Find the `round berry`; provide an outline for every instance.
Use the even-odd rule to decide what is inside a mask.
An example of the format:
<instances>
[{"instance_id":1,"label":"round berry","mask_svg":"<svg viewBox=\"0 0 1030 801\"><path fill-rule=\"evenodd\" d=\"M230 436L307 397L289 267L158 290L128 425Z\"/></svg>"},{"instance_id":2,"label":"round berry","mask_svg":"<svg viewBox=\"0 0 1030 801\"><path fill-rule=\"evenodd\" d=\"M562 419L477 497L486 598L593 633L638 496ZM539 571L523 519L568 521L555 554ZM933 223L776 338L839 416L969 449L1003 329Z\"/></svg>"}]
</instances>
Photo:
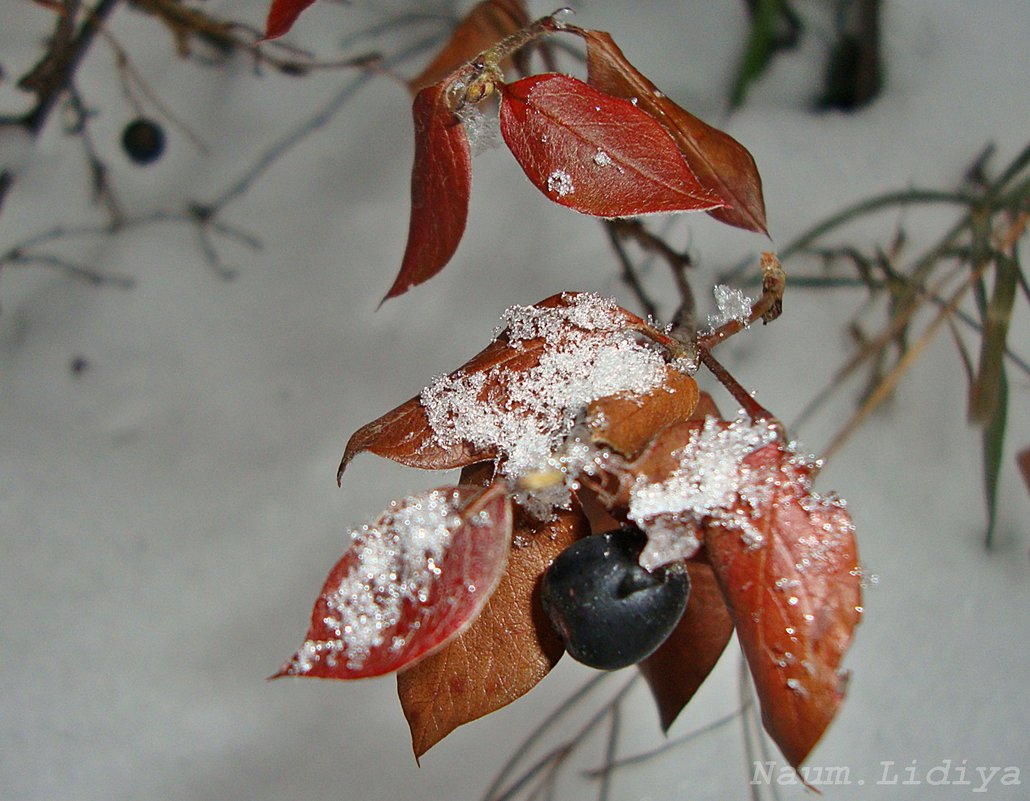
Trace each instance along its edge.
<instances>
[{"instance_id":1,"label":"round berry","mask_svg":"<svg viewBox=\"0 0 1030 801\"><path fill-rule=\"evenodd\" d=\"M637 527L630 526L579 540L560 554L544 574L541 589L542 602L549 618L573 658L591 667L612 670L635 664L651 655L676 627L686 607L690 587L688 573L681 562L648 572L637 561L646 542L645 534Z\"/></svg>"},{"instance_id":2,"label":"round berry","mask_svg":"<svg viewBox=\"0 0 1030 801\"><path fill-rule=\"evenodd\" d=\"M149 165L161 157L165 148L165 134L160 125L150 119L142 118L137 118L126 125L122 135L122 145L126 153L133 162L139 165Z\"/></svg>"}]
</instances>

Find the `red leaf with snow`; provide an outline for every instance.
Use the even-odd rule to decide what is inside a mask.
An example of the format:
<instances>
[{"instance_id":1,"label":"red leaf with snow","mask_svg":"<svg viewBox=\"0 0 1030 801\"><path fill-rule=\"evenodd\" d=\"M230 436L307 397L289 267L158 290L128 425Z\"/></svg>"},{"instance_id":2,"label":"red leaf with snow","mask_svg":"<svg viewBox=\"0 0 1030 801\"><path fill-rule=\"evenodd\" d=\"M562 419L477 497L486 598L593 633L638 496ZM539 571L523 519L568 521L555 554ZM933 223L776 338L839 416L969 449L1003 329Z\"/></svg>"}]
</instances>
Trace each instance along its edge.
<instances>
[{"instance_id":1,"label":"red leaf with snow","mask_svg":"<svg viewBox=\"0 0 1030 801\"><path fill-rule=\"evenodd\" d=\"M817 742L842 703L847 679L839 668L861 614L860 572L852 523L842 501L813 494L811 486L812 465L773 441L743 459L742 471L747 481L732 508L706 522L705 540L708 556L734 621L760 700L764 725L791 765L800 766Z\"/></svg>"},{"instance_id":2,"label":"red leaf with snow","mask_svg":"<svg viewBox=\"0 0 1030 801\"><path fill-rule=\"evenodd\" d=\"M412 102L415 131L415 152L411 184L411 206L407 244L400 271L384 300L397 296L436 275L449 261L458 247L466 226L471 186L471 156L469 143L464 127L447 104L443 85L437 84L421 90Z\"/></svg>"},{"instance_id":3,"label":"red leaf with snow","mask_svg":"<svg viewBox=\"0 0 1030 801\"><path fill-rule=\"evenodd\" d=\"M396 502L375 521L351 532L352 546L330 573L315 604L304 645L277 674L342 679L351 679L384 674L411 664L446 645L477 617L504 573L512 534L512 504L501 486L485 489L464 486L436 490Z\"/></svg>"},{"instance_id":4,"label":"red leaf with snow","mask_svg":"<svg viewBox=\"0 0 1030 801\"><path fill-rule=\"evenodd\" d=\"M700 184L716 193L725 201L726 206L708 211L712 216L728 224L762 233L767 233L761 180L753 157L741 144L724 132L709 125L686 111L663 94L629 62L608 33L570 28L587 40L588 82L607 94L624 99L636 98L637 107L657 120L672 136Z\"/></svg>"},{"instance_id":5,"label":"red leaf with snow","mask_svg":"<svg viewBox=\"0 0 1030 801\"><path fill-rule=\"evenodd\" d=\"M273 39L281 36L288 32L302 12L315 2L315 0L273 0L266 20L265 39Z\"/></svg>"},{"instance_id":6,"label":"red leaf with snow","mask_svg":"<svg viewBox=\"0 0 1030 801\"><path fill-rule=\"evenodd\" d=\"M550 73L526 78L503 87L500 114L501 135L528 177L550 200L585 214L610 218L665 212L708 210L724 205L723 199L714 191L701 186L667 130L652 117L625 99L612 97L573 77Z\"/></svg>"},{"instance_id":7,"label":"red leaf with snow","mask_svg":"<svg viewBox=\"0 0 1030 801\"><path fill-rule=\"evenodd\" d=\"M560 393L562 380L581 389L587 376L570 374L577 368L588 373L598 357L611 359L630 350L628 332L639 331L661 337L640 318L611 302L588 293L560 293L530 307L511 307L504 317L510 324L499 337L455 372L438 379L419 395L356 431L349 440L338 473L338 480L354 456L366 450L409 466L425 469L451 469L507 455L506 446L523 445L566 421L571 413L554 402L541 409L542 400ZM639 345L632 355L643 357L643 349Z\"/></svg>"}]
</instances>

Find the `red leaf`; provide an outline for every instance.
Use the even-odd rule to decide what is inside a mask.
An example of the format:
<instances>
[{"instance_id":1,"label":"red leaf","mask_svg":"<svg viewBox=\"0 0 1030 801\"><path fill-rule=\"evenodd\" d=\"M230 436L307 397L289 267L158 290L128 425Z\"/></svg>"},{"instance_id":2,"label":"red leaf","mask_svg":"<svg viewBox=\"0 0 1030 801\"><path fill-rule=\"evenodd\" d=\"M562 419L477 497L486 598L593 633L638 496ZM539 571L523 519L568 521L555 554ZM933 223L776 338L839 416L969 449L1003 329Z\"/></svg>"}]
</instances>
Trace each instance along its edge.
<instances>
[{"instance_id":1,"label":"red leaf","mask_svg":"<svg viewBox=\"0 0 1030 801\"><path fill-rule=\"evenodd\" d=\"M846 680L839 667L861 613L860 571L851 520L842 502L813 494L810 481L813 467L774 441L744 459L748 489L741 492L734 507L707 522L705 540L709 559L725 597L752 674L761 706L764 725L791 765L800 765L820 738L843 700Z\"/></svg>"},{"instance_id":2,"label":"red leaf","mask_svg":"<svg viewBox=\"0 0 1030 801\"><path fill-rule=\"evenodd\" d=\"M636 100L637 107L657 120L672 136L702 186L712 191L725 201L725 206L708 211L712 216L728 224L762 233L767 233L760 175L751 154L735 139L695 117L665 96L627 60L608 33L569 28L587 41L588 82L611 96Z\"/></svg>"},{"instance_id":3,"label":"red leaf","mask_svg":"<svg viewBox=\"0 0 1030 801\"><path fill-rule=\"evenodd\" d=\"M717 193L700 185L671 137L657 121L629 101L605 94L577 79L554 73L529 77L503 87L500 114L501 133L528 178L552 201L589 215L612 218L663 212L708 210L725 204Z\"/></svg>"},{"instance_id":4,"label":"red leaf","mask_svg":"<svg viewBox=\"0 0 1030 801\"><path fill-rule=\"evenodd\" d=\"M343 679L381 675L405 667L443 647L477 617L504 573L512 532L512 503L502 488L455 487L439 489L394 503L379 519L352 532L353 545L331 571L316 602L304 645L276 676L291 675Z\"/></svg>"},{"instance_id":5,"label":"red leaf","mask_svg":"<svg viewBox=\"0 0 1030 801\"><path fill-rule=\"evenodd\" d=\"M687 562L691 584L690 597L683 617L675 630L655 653L638 666L649 684L657 704L663 730L668 731L678 714L693 696L714 667L733 633L733 625L711 568L706 564Z\"/></svg>"},{"instance_id":6,"label":"red leaf","mask_svg":"<svg viewBox=\"0 0 1030 801\"><path fill-rule=\"evenodd\" d=\"M458 25L444 48L420 75L410 81L409 85L414 92L445 79L454 71L504 38L529 24L531 19L523 0L484 0L475 5Z\"/></svg>"},{"instance_id":7,"label":"red leaf","mask_svg":"<svg viewBox=\"0 0 1030 801\"><path fill-rule=\"evenodd\" d=\"M525 694L544 678L564 653L563 644L547 620L539 599L539 577L554 558L576 539L589 533L583 513L578 510L559 512L553 522L538 523L517 510L516 546L511 551L507 570L486 607L472 625L440 651L398 674L398 692L411 732L413 749L417 758L459 726L501 708Z\"/></svg>"},{"instance_id":8,"label":"red leaf","mask_svg":"<svg viewBox=\"0 0 1030 801\"><path fill-rule=\"evenodd\" d=\"M266 20L265 39L273 39L279 37L288 32L296 20L303 11L315 2L315 0L273 0Z\"/></svg>"},{"instance_id":9,"label":"red leaf","mask_svg":"<svg viewBox=\"0 0 1030 801\"><path fill-rule=\"evenodd\" d=\"M407 244L400 271L384 300L403 294L411 287L426 281L438 273L452 257L463 235L467 218L471 186L471 157L469 144L464 127L447 105L443 86L438 84L422 89L414 99L415 151L411 185L411 206Z\"/></svg>"},{"instance_id":10,"label":"red leaf","mask_svg":"<svg viewBox=\"0 0 1030 801\"><path fill-rule=\"evenodd\" d=\"M503 441L474 443L460 436L441 439L431 422L422 398L448 386L479 387L475 397L483 416L493 419L498 426L482 425L484 433L496 432L499 438L505 434L503 423L517 428L521 409L525 409L523 417L530 421L533 410L512 402L511 389L530 386L544 356L558 357L576 347L582 352L603 350L625 332L652 331L643 320L618 306L591 294L561 293L530 307L514 307L507 312L510 319L517 319L520 314L552 329L552 336L535 336L510 342L510 328L459 369L436 382L423 393L355 432L348 442L338 473L338 480L357 453L368 451L409 466L425 469L453 469L504 455ZM562 420L543 420L537 415L537 425L527 426L539 433L564 421L564 409L552 409ZM508 445L517 445L517 432L508 432ZM463 423L462 419L454 419L455 427ZM560 371L550 374L560 379Z\"/></svg>"}]
</instances>

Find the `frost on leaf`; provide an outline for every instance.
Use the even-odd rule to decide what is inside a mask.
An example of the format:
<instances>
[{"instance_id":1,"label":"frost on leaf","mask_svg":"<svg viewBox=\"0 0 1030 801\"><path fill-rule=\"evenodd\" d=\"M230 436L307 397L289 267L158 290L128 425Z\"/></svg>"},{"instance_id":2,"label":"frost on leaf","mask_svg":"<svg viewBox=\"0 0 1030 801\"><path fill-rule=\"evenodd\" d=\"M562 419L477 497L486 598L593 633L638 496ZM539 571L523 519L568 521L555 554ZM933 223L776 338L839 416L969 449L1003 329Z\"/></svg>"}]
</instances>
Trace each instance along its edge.
<instances>
[{"instance_id":1,"label":"frost on leaf","mask_svg":"<svg viewBox=\"0 0 1030 801\"><path fill-rule=\"evenodd\" d=\"M509 498L502 491L469 487L438 489L396 502L378 518L350 532L350 549L331 571L316 602L304 644L276 676L290 675L348 679L385 674L408 665L446 644L479 614L504 572L512 531L512 510Z\"/></svg>"},{"instance_id":2,"label":"frost on leaf","mask_svg":"<svg viewBox=\"0 0 1030 801\"><path fill-rule=\"evenodd\" d=\"M421 402L432 430L434 446L444 448L470 443L475 452L497 454L500 473L513 481L536 472L563 469L553 458L589 403L604 397L623 395L644 396L662 385L668 373L662 354L632 337L631 316L608 299L589 293L565 294L535 306L515 306L505 312L502 337L510 358L497 361L482 369L477 365L438 378L421 393ZM564 497L549 498L547 504L565 505L567 490Z\"/></svg>"},{"instance_id":3,"label":"frost on leaf","mask_svg":"<svg viewBox=\"0 0 1030 801\"><path fill-rule=\"evenodd\" d=\"M704 535L708 557L728 605L756 686L765 727L792 766L800 765L822 735L843 699L846 679L839 666L861 616L861 576L852 523L843 501L833 496L821 496L812 491L811 478L818 465L780 442L772 442L745 458L743 466L750 478L726 513L708 519Z\"/></svg>"},{"instance_id":4,"label":"frost on leaf","mask_svg":"<svg viewBox=\"0 0 1030 801\"><path fill-rule=\"evenodd\" d=\"M669 132L700 184L722 198L725 205L707 212L724 223L767 234L764 203L760 176L753 157L741 144L724 132L708 125L679 106L664 95L629 62L608 33L566 26L587 42L588 82L607 94L634 102L637 108L653 117Z\"/></svg>"},{"instance_id":5,"label":"frost on leaf","mask_svg":"<svg viewBox=\"0 0 1030 801\"><path fill-rule=\"evenodd\" d=\"M529 179L553 201L585 214L608 218L667 212L709 210L725 204L717 192L700 185L668 132L655 119L625 99L610 96L573 77L551 73L525 78L503 87L500 111L501 135Z\"/></svg>"}]
</instances>

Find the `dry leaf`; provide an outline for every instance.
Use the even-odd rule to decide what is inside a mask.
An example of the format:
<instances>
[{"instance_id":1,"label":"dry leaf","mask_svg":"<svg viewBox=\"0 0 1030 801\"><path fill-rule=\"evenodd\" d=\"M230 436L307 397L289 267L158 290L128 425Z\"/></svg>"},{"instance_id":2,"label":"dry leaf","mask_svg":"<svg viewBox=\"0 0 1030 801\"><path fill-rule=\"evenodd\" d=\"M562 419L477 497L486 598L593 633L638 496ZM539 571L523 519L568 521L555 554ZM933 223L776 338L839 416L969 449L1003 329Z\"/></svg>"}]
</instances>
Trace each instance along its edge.
<instances>
[{"instance_id":1,"label":"dry leaf","mask_svg":"<svg viewBox=\"0 0 1030 801\"><path fill-rule=\"evenodd\" d=\"M860 572L852 522L841 501L814 495L810 485L812 467L777 443L767 445L747 458L749 499L741 498L734 511L741 525L734 525L730 517L708 525L704 536L709 559L724 594L755 683L765 727L792 766L799 767L818 741L843 701L846 679L839 666L861 616Z\"/></svg>"},{"instance_id":2,"label":"dry leaf","mask_svg":"<svg viewBox=\"0 0 1030 801\"><path fill-rule=\"evenodd\" d=\"M673 423L690 419L698 402L699 394L696 380L669 365L665 382L646 396L618 396L603 398L590 404L587 411L587 420L593 442L608 447L629 459L636 458L658 431Z\"/></svg>"},{"instance_id":3,"label":"dry leaf","mask_svg":"<svg viewBox=\"0 0 1030 801\"><path fill-rule=\"evenodd\" d=\"M539 599L539 577L554 558L575 540L589 533L583 513L578 510L560 512L554 521L544 524L530 521L524 514L517 514L518 524L506 572L489 602L475 622L444 649L398 674L398 692L411 732L413 749L417 759L456 727L501 708L527 693L550 671L564 652L562 643L545 618Z\"/></svg>"},{"instance_id":4,"label":"dry leaf","mask_svg":"<svg viewBox=\"0 0 1030 801\"><path fill-rule=\"evenodd\" d=\"M663 730L667 732L680 711L690 700L714 667L733 633L733 624L710 565L688 561L687 566L691 583L690 597L683 617L677 627L661 647L639 666L655 697Z\"/></svg>"},{"instance_id":5,"label":"dry leaf","mask_svg":"<svg viewBox=\"0 0 1030 801\"><path fill-rule=\"evenodd\" d=\"M731 225L767 234L765 213L760 176L752 156L741 144L727 134L705 123L676 104L663 94L629 62L608 33L569 28L587 40L588 82L608 94L636 102L637 106L658 121L672 136L700 184L723 199L725 206L708 211L712 216Z\"/></svg>"}]
</instances>

